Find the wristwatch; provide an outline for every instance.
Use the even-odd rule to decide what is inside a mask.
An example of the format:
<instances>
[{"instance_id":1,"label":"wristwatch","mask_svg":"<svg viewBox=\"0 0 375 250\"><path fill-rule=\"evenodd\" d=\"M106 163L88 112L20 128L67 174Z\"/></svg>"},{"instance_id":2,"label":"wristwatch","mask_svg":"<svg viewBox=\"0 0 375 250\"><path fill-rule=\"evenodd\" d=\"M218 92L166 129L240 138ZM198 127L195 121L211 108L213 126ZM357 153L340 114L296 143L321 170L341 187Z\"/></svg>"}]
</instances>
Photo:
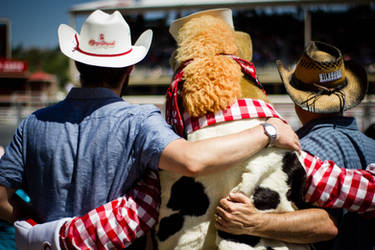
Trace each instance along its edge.
<instances>
[{"instance_id":1,"label":"wristwatch","mask_svg":"<svg viewBox=\"0 0 375 250\"><path fill-rule=\"evenodd\" d=\"M266 147L270 147L273 146L276 140L277 136L277 131L275 127L272 124L268 123L264 123L261 125L263 125L265 133L269 138L269 142Z\"/></svg>"}]
</instances>

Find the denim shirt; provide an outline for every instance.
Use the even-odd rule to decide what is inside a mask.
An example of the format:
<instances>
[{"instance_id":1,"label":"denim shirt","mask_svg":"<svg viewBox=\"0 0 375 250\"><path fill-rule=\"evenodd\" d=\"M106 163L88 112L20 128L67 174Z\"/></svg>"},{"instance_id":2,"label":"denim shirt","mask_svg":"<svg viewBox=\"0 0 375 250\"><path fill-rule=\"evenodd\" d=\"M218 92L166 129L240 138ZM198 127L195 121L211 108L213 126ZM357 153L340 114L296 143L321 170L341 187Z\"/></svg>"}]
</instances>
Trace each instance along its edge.
<instances>
[{"instance_id":1,"label":"denim shirt","mask_svg":"<svg viewBox=\"0 0 375 250\"><path fill-rule=\"evenodd\" d=\"M301 145L302 149L324 160L333 160L338 166L350 169L364 169L370 163L375 162L375 140L366 136L358 130L357 124L355 119L351 117L329 117L331 118L316 119L300 128L297 133L301 140ZM371 249L375 249L375 219L367 219L355 213L346 213L341 209L333 209L328 212L338 221L339 234L334 240L323 243L319 243L315 245L316 249L359 249L364 250Z\"/></svg>"},{"instance_id":2,"label":"denim shirt","mask_svg":"<svg viewBox=\"0 0 375 250\"><path fill-rule=\"evenodd\" d=\"M162 116L159 109L152 105L135 105L127 103L109 89L101 88L75 88L70 91L66 99L52 106L36 111L20 123L12 140L0 162L0 184L13 189L23 188L29 195L33 205L43 221L48 221L60 218L83 214L101 205L118 197L131 188L147 169L157 170L161 153L170 142L179 138L171 129Z\"/></svg>"}]
</instances>

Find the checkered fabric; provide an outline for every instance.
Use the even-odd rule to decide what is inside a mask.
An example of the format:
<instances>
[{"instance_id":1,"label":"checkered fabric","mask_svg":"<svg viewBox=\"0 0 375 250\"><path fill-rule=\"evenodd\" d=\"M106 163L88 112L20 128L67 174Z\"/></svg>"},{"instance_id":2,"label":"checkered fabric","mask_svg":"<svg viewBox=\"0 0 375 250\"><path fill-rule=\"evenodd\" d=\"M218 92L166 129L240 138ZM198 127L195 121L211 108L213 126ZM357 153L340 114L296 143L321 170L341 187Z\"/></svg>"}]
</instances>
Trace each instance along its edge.
<instances>
[{"instance_id":1,"label":"checkered fabric","mask_svg":"<svg viewBox=\"0 0 375 250\"><path fill-rule=\"evenodd\" d=\"M185 130L185 125L183 119L187 115L183 115L180 109L182 106L181 96L181 92L183 84L183 70L186 65L192 61L190 60L181 65L177 71L173 81L167 91L166 100L166 119L167 123L171 125L178 135L182 137L186 137ZM235 61L241 66L241 70L245 77L249 79L266 94L265 90L257 78L256 71L253 63L250 62L233 55L225 55L231 58ZM208 116L213 116L213 114L208 114Z\"/></svg>"},{"instance_id":2,"label":"checkered fabric","mask_svg":"<svg viewBox=\"0 0 375 250\"><path fill-rule=\"evenodd\" d=\"M302 152L302 155L307 174L305 189L305 201L309 202L321 207L328 208L344 208L352 212L366 213L370 212L375 216L375 164L371 164L367 167L367 171L363 170L339 168L333 161L322 161L317 157L312 156L306 152Z\"/></svg>"},{"instance_id":3,"label":"checkered fabric","mask_svg":"<svg viewBox=\"0 0 375 250\"><path fill-rule=\"evenodd\" d=\"M267 103L262 100L246 98L242 99L239 99L233 104L223 111L219 111L215 113L209 113L203 117L192 117L186 113L183 115L186 133L188 134L194 131L217 123L229 121L245 119L254 118L269 118L273 117L281 119L286 122L281 116L274 108L271 104Z\"/></svg>"},{"instance_id":4,"label":"checkered fabric","mask_svg":"<svg viewBox=\"0 0 375 250\"><path fill-rule=\"evenodd\" d=\"M302 156L307 173L307 177L305 189L305 201L325 208L344 208L352 212L357 212L361 213L374 211L375 216L375 164L368 167L368 171L360 170L350 170L338 167L333 161L323 161L318 158L311 155L306 152L302 152ZM214 115L210 114L204 117L198 118L193 118L184 113L184 122L189 133L198 129L204 127L220 122L242 119L251 118L271 117L282 118L273 107L273 106L261 100L245 99L241 99L226 110L222 112L218 112Z\"/></svg>"},{"instance_id":5,"label":"checkered fabric","mask_svg":"<svg viewBox=\"0 0 375 250\"><path fill-rule=\"evenodd\" d=\"M126 195L97 208L80 217L76 217L72 220L64 224L60 231L60 244L63 249L122 249L130 245L132 241L146 234L157 222L160 203L160 189L158 176L155 172L149 171L148 175L141 181Z\"/></svg>"}]
</instances>

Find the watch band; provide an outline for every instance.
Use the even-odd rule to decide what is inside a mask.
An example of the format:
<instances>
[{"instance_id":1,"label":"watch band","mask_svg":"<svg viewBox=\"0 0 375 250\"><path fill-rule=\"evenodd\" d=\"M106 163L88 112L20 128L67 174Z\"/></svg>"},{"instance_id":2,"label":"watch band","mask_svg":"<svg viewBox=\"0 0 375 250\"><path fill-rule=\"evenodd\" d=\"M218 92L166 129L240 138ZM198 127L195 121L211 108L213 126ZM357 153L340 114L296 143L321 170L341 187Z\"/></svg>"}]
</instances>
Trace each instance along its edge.
<instances>
[{"instance_id":1,"label":"watch band","mask_svg":"<svg viewBox=\"0 0 375 250\"><path fill-rule=\"evenodd\" d=\"M269 142L266 147L272 147L275 143L277 136L277 131L275 127L272 124L268 123L263 123L263 126L265 134L269 137Z\"/></svg>"}]
</instances>

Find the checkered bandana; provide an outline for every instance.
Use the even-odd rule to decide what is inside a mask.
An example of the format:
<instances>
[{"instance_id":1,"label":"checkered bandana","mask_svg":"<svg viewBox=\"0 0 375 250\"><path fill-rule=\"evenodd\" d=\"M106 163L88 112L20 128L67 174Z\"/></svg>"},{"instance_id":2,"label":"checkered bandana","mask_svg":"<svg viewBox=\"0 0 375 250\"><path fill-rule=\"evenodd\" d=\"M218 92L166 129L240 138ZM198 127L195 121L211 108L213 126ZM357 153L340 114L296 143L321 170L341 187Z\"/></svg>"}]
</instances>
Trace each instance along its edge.
<instances>
[{"instance_id":1,"label":"checkered bandana","mask_svg":"<svg viewBox=\"0 0 375 250\"><path fill-rule=\"evenodd\" d=\"M192 117L185 113L183 115L186 133L188 134L194 131L204 127L212 125L216 123L245 119L254 118L269 118L273 117L281 119L286 122L281 116L274 108L272 105L267 103L262 100L258 100L246 98L247 99L240 99L223 111L219 111L214 114L210 113L203 117Z\"/></svg>"},{"instance_id":2,"label":"checkered bandana","mask_svg":"<svg viewBox=\"0 0 375 250\"><path fill-rule=\"evenodd\" d=\"M180 136L185 137L185 129L184 120L186 120L186 114L182 115L180 110L182 106L181 95L181 91L183 84L183 68L191 61L187 61L187 62L181 65L176 74L173 81L168 89L166 99L166 120ZM254 64L238 57L231 55L226 55L236 61L241 67L241 69L245 77L250 80L254 83L266 94L265 90L257 78L255 69ZM246 117L240 118L235 115L232 119L229 117L224 118L222 121L227 121L231 120L244 119ZM209 114L206 116L210 118L210 123L207 125L212 125L214 120L210 117L215 117L216 114ZM223 111L225 115L232 113L230 110L226 111ZM240 107L239 111L244 111L244 109ZM268 117L268 116L258 116L256 117ZM191 123L197 124L193 120ZM234 111L235 114L238 114L237 111ZM250 115L255 113L251 111ZM246 118L255 118L250 116ZM274 111L279 118L280 116ZM217 121L221 121L219 117ZM205 122L197 122L203 124ZM269 116L270 118L275 116ZM243 103L238 105L241 106ZM270 107L274 110L272 106ZM217 114L220 116L222 114ZM196 127L194 125L193 129ZM228 109L231 109L229 106Z\"/></svg>"}]
</instances>

